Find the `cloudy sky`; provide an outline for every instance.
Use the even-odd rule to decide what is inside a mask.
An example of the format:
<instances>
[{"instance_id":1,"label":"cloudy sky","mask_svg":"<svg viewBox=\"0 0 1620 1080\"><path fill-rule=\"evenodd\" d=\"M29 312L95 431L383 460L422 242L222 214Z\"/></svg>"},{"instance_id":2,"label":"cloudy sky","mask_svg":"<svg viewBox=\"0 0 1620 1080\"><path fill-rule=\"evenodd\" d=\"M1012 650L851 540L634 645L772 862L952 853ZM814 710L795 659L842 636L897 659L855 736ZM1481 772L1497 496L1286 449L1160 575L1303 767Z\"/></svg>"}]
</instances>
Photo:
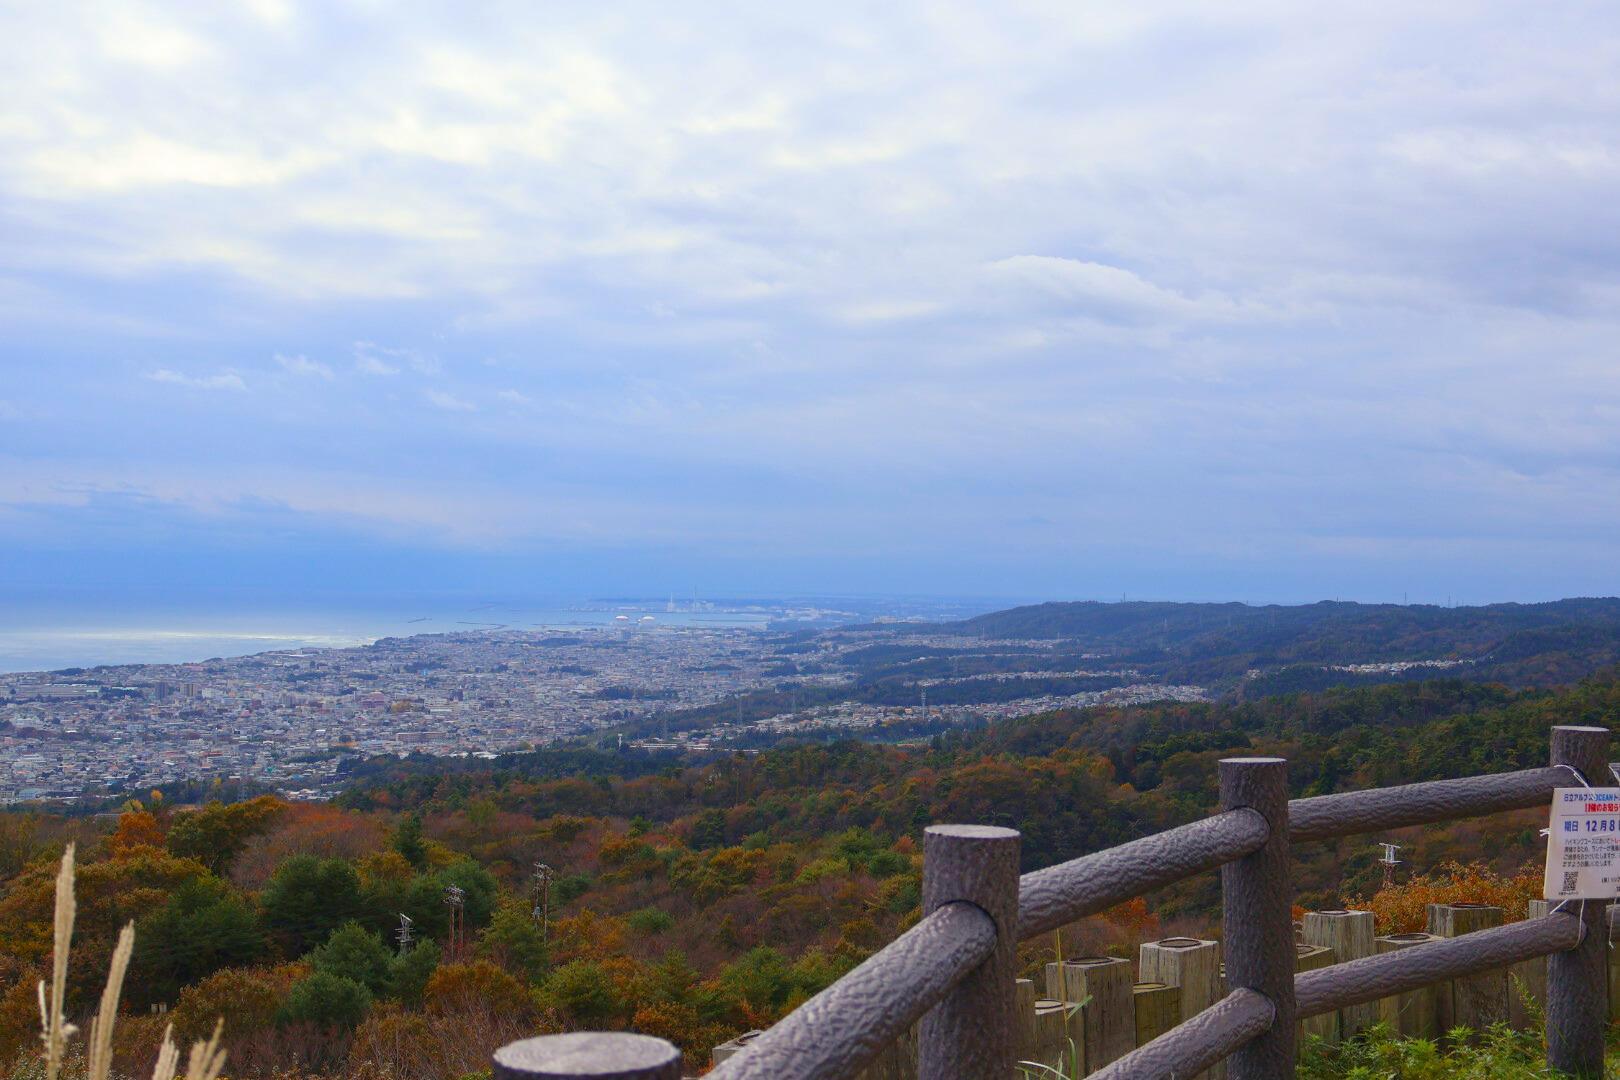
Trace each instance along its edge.
<instances>
[{"instance_id":1,"label":"cloudy sky","mask_svg":"<svg viewBox=\"0 0 1620 1080\"><path fill-rule=\"evenodd\" d=\"M539 591L870 592L1071 597L1526 599L1620 591L1620 18L1612 3L1228 3L396 4L348 0L148 4L83 2L0 8L0 574L0 584L398 588L407 583Z\"/></svg>"}]
</instances>

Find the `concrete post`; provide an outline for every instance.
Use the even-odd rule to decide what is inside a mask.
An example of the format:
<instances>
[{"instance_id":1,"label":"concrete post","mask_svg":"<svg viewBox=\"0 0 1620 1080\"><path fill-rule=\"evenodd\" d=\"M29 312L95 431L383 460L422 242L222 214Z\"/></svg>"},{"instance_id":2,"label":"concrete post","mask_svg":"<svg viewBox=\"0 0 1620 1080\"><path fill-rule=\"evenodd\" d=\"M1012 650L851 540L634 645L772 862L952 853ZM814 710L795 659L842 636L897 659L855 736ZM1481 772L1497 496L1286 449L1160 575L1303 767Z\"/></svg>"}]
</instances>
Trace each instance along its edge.
<instances>
[{"instance_id":1,"label":"concrete post","mask_svg":"<svg viewBox=\"0 0 1620 1080\"><path fill-rule=\"evenodd\" d=\"M1295 955L1288 843L1287 761L1279 758L1234 758L1219 762L1221 810L1249 808L1264 816L1272 830L1266 844L1257 851L1222 867L1223 939L1228 990L1249 989L1264 995L1277 1010L1270 1030L1247 1043L1227 1059L1230 1080L1292 1080L1296 1057L1294 975Z\"/></svg>"},{"instance_id":2,"label":"concrete post","mask_svg":"<svg viewBox=\"0 0 1620 1080\"><path fill-rule=\"evenodd\" d=\"M929 914L942 905L957 901L970 901L988 914L997 928L997 950L923 1017L919 1058L919 1080L969 1080L1010 1075L1013 1069L1016 1020L1015 996L1016 992L1020 834L1015 830L991 826L947 825L928 827L924 835L923 914Z\"/></svg>"}]
</instances>

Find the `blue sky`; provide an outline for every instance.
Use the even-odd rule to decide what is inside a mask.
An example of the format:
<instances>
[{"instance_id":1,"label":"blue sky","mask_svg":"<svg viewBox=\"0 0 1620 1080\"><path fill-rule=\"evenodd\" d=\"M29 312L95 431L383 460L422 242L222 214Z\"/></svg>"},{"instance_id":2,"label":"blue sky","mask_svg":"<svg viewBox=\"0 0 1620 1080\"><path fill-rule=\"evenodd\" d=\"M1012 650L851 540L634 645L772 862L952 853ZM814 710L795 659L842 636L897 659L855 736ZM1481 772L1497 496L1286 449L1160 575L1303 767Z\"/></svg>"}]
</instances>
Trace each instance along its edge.
<instances>
[{"instance_id":1,"label":"blue sky","mask_svg":"<svg viewBox=\"0 0 1620 1080\"><path fill-rule=\"evenodd\" d=\"M1616 592L1620 519L1620 14L1611 4L641 4L109 3L10 5L0 21L0 546L0 585L389 590L422 583L549 592L878 592L1060 597L1529 599Z\"/></svg>"}]
</instances>

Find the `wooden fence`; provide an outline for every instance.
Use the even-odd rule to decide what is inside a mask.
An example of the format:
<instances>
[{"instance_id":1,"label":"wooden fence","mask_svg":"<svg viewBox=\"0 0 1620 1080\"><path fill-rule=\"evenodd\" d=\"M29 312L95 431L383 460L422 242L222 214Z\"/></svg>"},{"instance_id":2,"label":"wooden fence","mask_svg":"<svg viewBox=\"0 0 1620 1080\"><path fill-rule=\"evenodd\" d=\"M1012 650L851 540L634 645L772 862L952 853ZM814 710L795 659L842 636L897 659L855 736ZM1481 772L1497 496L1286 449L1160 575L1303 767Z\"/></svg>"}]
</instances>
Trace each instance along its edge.
<instances>
[{"instance_id":1,"label":"wooden fence","mask_svg":"<svg viewBox=\"0 0 1620 1080\"><path fill-rule=\"evenodd\" d=\"M1030 988L1019 989L1016 944L1195 873L1221 869L1225 992L1173 1027L1089 1074L1099 1080L1172 1080L1223 1067L1229 1080L1282 1080L1293 1075L1300 1024L1366 1025L1378 1004L1449 982L1446 1009L1466 1007L1469 979L1545 957L1547 1063L1565 1074L1595 1080L1601 1076L1609 1005L1605 903L1545 905L1543 916L1454 936L1435 924L1421 940L1382 940L1369 956L1308 970L1294 932L1289 845L1550 804L1554 788L1607 782L1610 732L1596 727L1554 727L1549 767L1289 801L1285 759L1237 758L1220 761L1220 811L1209 818L1019 877L1019 834L1011 829L973 825L933 826L925 831L922 920L771 1028L745 1041L708 1075L714 1080L844 1080L872 1066L919 1022L916 1069L920 1080L999 1080L1016 1075L1015 1055L1042 1022L1039 1007L1027 1018ZM674 1080L682 1075L680 1052L663 1040L623 1033L581 1033L524 1040L496 1051L495 1080ZM1107 973L1074 975L1101 985Z\"/></svg>"}]
</instances>

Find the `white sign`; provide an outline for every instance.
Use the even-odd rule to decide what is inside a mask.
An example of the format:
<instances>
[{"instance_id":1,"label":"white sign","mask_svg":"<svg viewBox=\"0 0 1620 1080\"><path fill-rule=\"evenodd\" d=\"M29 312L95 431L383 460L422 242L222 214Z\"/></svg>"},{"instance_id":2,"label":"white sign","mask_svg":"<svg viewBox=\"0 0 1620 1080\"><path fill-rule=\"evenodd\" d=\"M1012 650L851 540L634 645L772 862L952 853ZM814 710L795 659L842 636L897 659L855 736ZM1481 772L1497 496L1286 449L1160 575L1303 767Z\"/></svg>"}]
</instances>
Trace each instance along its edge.
<instances>
[{"instance_id":1,"label":"white sign","mask_svg":"<svg viewBox=\"0 0 1620 1080\"><path fill-rule=\"evenodd\" d=\"M1583 899L1606 899L1620 897L1620 788L1556 788L1552 804L1543 894L1547 900Z\"/></svg>"}]
</instances>

